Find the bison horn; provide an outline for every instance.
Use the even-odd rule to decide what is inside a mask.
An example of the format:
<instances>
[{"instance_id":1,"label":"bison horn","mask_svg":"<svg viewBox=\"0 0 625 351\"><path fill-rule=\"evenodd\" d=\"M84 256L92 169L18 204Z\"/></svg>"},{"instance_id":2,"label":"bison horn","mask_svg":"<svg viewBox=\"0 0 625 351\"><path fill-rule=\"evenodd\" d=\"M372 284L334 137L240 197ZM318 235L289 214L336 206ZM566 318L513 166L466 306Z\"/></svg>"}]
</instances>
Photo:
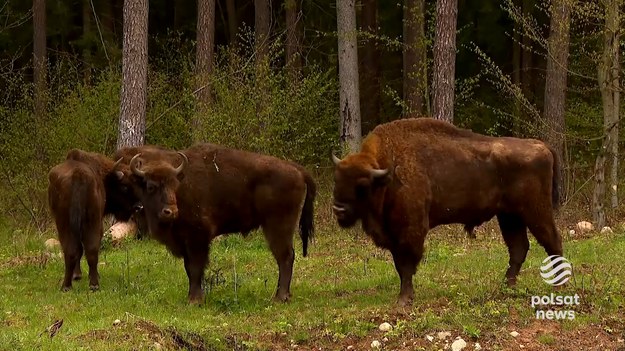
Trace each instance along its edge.
<instances>
[{"instance_id":1,"label":"bison horn","mask_svg":"<svg viewBox=\"0 0 625 351\"><path fill-rule=\"evenodd\" d=\"M117 168L121 163L123 159L123 157L121 158L115 162L112 168L114 170L118 169Z\"/></svg>"},{"instance_id":2,"label":"bison horn","mask_svg":"<svg viewBox=\"0 0 625 351\"><path fill-rule=\"evenodd\" d=\"M138 153L131 159L130 164L131 171L136 175L140 177L144 177L145 176L145 172L137 168L137 161L140 161L137 159L141 154L142 153Z\"/></svg>"},{"instance_id":3,"label":"bison horn","mask_svg":"<svg viewBox=\"0 0 625 351\"><path fill-rule=\"evenodd\" d=\"M185 154L181 152L177 152L183 159L182 163L175 169L176 174L180 174L184 168L185 168L188 163L188 158Z\"/></svg>"},{"instance_id":4,"label":"bison horn","mask_svg":"<svg viewBox=\"0 0 625 351\"><path fill-rule=\"evenodd\" d=\"M370 171L373 178L377 178L382 177L388 174L389 170L387 169L373 169Z\"/></svg>"},{"instance_id":5,"label":"bison horn","mask_svg":"<svg viewBox=\"0 0 625 351\"><path fill-rule=\"evenodd\" d=\"M338 165L341 161L341 159L340 159L333 154L332 155L332 159L334 164L338 166Z\"/></svg>"}]
</instances>

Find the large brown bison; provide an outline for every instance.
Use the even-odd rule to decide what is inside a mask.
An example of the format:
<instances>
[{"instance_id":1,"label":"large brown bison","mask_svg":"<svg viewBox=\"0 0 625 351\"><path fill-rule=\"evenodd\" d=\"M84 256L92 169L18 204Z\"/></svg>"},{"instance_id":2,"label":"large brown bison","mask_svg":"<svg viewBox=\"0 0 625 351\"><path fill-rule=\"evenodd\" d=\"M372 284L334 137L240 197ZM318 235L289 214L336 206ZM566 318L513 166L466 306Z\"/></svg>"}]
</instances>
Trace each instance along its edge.
<instances>
[{"instance_id":1,"label":"large brown bison","mask_svg":"<svg viewBox=\"0 0 625 351\"><path fill-rule=\"evenodd\" d=\"M103 229L103 217L107 214L113 214L117 220L126 221L130 218L136 203L133 193L128 166L121 164L121 160L115 162L100 154L74 149L68 152L65 161L53 167L49 172L48 203L55 222L64 257L65 272L61 290L66 291L72 288L72 281L82 278L80 261L84 251L89 267L89 285L92 290L99 289L98 259Z\"/></svg>"},{"instance_id":2,"label":"large brown bison","mask_svg":"<svg viewBox=\"0 0 625 351\"><path fill-rule=\"evenodd\" d=\"M310 174L301 166L269 156L231 149L211 144L198 144L180 152L136 149L137 154L131 160L130 167L136 178L134 182L139 185L139 193L151 236L162 242L175 257L182 257L189 282L188 300L192 303L201 303L203 299L202 282L208 259L210 243L216 236L240 232L245 236L252 230L262 227L266 239L279 267L278 285L274 300L287 301L290 297L290 287L294 260L293 235L298 223L303 246L303 256L307 255L308 242L314 232L313 215L316 186ZM128 154L127 150L121 150L117 155Z\"/></svg>"},{"instance_id":3,"label":"large brown bison","mask_svg":"<svg viewBox=\"0 0 625 351\"><path fill-rule=\"evenodd\" d=\"M506 137L488 137L455 127L449 123L427 118L400 120L377 126L363 142L360 152L340 160L333 155L335 166L334 178L335 182L333 211L341 228L351 227L361 220L363 228L377 246L390 250L401 282L398 304L410 304L414 296L412 278L421 259L427 232L438 225L457 223L464 224L468 231L496 216L510 256L506 277L508 285L514 285L529 248L527 232L528 228L549 255L562 255L561 238L555 226L553 214L559 203L558 186L559 165L555 154L546 144L537 140Z\"/></svg>"}]
</instances>

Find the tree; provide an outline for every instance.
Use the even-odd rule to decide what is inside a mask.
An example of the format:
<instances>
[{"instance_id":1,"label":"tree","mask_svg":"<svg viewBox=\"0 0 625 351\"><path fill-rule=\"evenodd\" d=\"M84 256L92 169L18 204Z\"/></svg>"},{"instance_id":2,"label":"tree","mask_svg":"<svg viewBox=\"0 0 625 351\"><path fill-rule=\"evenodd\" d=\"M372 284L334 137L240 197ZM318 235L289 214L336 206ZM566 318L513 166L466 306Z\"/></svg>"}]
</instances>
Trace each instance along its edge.
<instances>
[{"instance_id":1,"label":"tree","mask_svg":"<svg viewBox=\"0 0 625 351\"><path fill-rule=\"evenodd\" d=\"M34 46L33 55L34 89L34 104L35 116L40 123L45 116L47 87L46 76L47 66L46 43L46 4L45 0L33 0L33 48Z\"/></svg>"},{"instance_id":2,"label":"tree","mask_svg":"<svg viewBox=\"0 0 625 351\"><path fill-rule=\"evenodd\" d=\"M340 89L339 93L340 125L340 141L347 144L350 152L358 152L360 148L361 134L361 127L358 66L357 49L356 14L355 5L355 0L337 0L338 55L339 67L339 81Z\"/></svg>"},{"instance_id":3,"label":"tree","mask_svg":"<svg viewBox=\"0 0 625 351\"><path fill-rule=\"evenodd\" d=\"M569 47L569 32L571 7L570 0L553 0L551 6L550 32L547 47L548 45L547 69L545 87L544 117L545 121L543 135L544 139L555 149L558 158L565 164L564 153L564 136L565 126L564 115L567 81L567 74ZM561 189L560 194L564 194L564 189Z\"/></svg>"},{"instance_id":4,"label":"tree","mask_svg":"<svg viewBox=\"0 0 625 351\"><path fill-rule=\"evenodd\" d=\"M405 104L404 117L415 117L422 116L427 110L429 114L429 107L426 102L427 90L427 63L426 50L425 25L425 0L406 0L404 7L403 30L404 43L403 56L403 93Z\"/></svg>"},{"instance_id":5,"label":"tree","mask_svg":"<svg viewBox=\"0 0 625 351\"><path fill-rule=\"evenodd\" d=\"M148 13L149 9L148 0L125 0L123 10L123 48L121 102L117 148L137 146L144 144L147 91L148 37Z\"/></svg>"},{"instance_id":6,"label":"tree","mask_svg":"<svg viewBox=\"0 0 625 351\"><path fill-rule=\"evenodd\" d=\"M226 8L229 33L229 40L230 44L234 44L236 41L238 33L238 21L237 17L236 4L235 0L226 0Z\"/></svg>"},{"instance_id":7,"label":"tree","mask_svg":"<svg viewBox=\"0 0 625 351\"><path fill-rule=\"evenodd\" d=\"M436 26L433 59L434 57L433 70L433 117L437 119L453 122L454 107L456 39L457 5L457 0L437 0L436 5Z\"/></svg>"},{"instance_id":8,"label":"tree","mask_svg":"<svg viewBox=\"0 0 625 351\"><path fill-rule=\"evenodd\" d=\"M210 104L212 99L211 90L209 83L210 76L212 72L214 56L215 9L215 0L198 0L197 4L198 8L197 25L196 63L195 71L197 82L197 96L199 111L202 111L206 105ZM198 126L197 119L194 124Z\"/></svg>"},{"instance_id":9,"label":"tree","mask_svg":"<svg viewBox=\"0 0 625 351\"><path fill-rule=\"evenodd\" d=\"M285 0L286 24L286 64L292 81L296 81L302 68L302 59L300 50L301 36L301 12L298 8L297 0Z\"/></svg>"},{"instance_id":10,"label":"tree","mask_svg":"<svg viewBox=\"0 0 625 351\"><path fill-rule=\"evenodd\" d=\"M268 53L271 22L271 12L269 0L254 0L255 18L255 36L256 58L257 63L263 62L266 58Z\"/></svg>"},{"instance_id":11,"label":"tree","mask_svg":"<svg viewBox=\"0 0 625 351\"><path fill-rule=\"evenodd\" d=\"M610 181L611 204L613 209L618 206L617 188L618 180L618 129L620 102L620 87L619 76L620 66L619 62L620 30L620 19L619 10L622 0L602 0L605 11L605 23L602 59L598 67L598 81L603 103L604 127L605 136L595 164L595 188L593 194L593 220L598 228L602 228L605 224L605 192L606 188L605 175L605 165L607 160L611 160Z\"/></svg>"},{"instance_id":12,"label":"tree","mask_svg":"<svg viewBox=\"0 0 625 351\"><path fill-rule=\"evenodd\" d=\"M90 3L91 0L83 0L82 3L83 32L83 65L84 79L86 84L89 84L91 80L91 43L89 42L89 38L92 30L91 25L91 17L92 11Z\"/></svg>"},{"instance_id":13,"label":"tree","mask_svg":"<svg viewBox=\"0 0 625 351\"><path fill-rule=\"evenodd\" d=\"M380 116L381 100L380 92L381 76L380 51L378 47L378 0L362 0L361 21L361 31L365 34L363 39L364 43L361 47L362 56L359 52L360 64L359 76L361 96L360 105L362 117L362 133L366 134L381 122Z\"/></svg>"}]
</instances>

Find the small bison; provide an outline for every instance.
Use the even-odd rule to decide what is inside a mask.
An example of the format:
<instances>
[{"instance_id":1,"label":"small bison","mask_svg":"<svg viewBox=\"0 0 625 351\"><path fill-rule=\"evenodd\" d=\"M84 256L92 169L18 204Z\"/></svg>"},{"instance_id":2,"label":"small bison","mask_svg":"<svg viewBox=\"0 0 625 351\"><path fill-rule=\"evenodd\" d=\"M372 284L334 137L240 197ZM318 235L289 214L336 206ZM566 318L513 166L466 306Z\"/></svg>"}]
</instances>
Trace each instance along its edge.
<instances>
[{"instance_id":1,"label":"small bison","mask_svg":"<svg viewBox=\"0 0 625 351\"><path fill-rule=\"evenodd\" d=\"M128 221L136 204L130 181L130 173L127 165L121 164L121 160L115 162L100 154L74 149L68 152L65 161L53 167L48 174L48 203L55 222L64 257L65 273L61 290L68 291L72 286L72 280L77 280L82 277L80 261L84 251L89 267L89 285L92 290L99 289L99 277L97 268L100 245L103 234L103 215L112 214L117 220Z\"/></svg>"},{"instance_id":2,"label":"small bison","mask_svg":"<svg viewBox=\"0 0 625 351\"><path fill-rule=\"evenodd\" d=\"M474 228L496 216L510 256L506 277L509 285L514 285L529 248L527 232L528 228L549 255L562 255L562 242L554 221L554 211L559 205L558 183L559 165L556 155L549 146L538 140L485 136L455 127L449 123L428 118L398 120L377 126L363 142L360 152L341 160L332 155L335 166L334 176L333 211L340 226L346 228L354 225L360 219L364 230L377 246L390 250L401 281L398 303L402 305L411 303L414 297L412 278L422 257L425 237L429 230L439 225L457 223L463 224L470 234Z\"/></svg>"},{"instance_id":3,"label":"small bison","mask_svg":"<svg viewBox=\"0 0 625 351\"><path fill-rule=\"evenodd\" d=\"M190 303L201 303L205 297L202 288L205 267L208 263L210 243L216 236L239 232L246 236L250 231L261 227L279 268L278 288L273 299L281 301L289 301L294 258L293 235L298 223L303 247L303 256L307 255L308 242L314 231L313 215L316 186L311 176L302 166L273 157L209 144L198 144L180 152L156 150L152 148L143 151L139 147L129 164L138 188L137 194L141 201L151 236L165 245L174 256L182 257L189 282L188 299ZM128 155L128 150L121 149L117 155Z\"/></svg>"}]
</instances>

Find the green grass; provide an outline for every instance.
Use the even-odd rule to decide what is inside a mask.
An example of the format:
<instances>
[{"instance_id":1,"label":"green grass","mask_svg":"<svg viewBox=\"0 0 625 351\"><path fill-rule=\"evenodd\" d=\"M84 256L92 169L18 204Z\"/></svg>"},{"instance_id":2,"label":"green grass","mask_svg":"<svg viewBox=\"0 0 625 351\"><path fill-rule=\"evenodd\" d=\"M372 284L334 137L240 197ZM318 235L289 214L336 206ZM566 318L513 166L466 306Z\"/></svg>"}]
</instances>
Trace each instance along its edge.
<instances>
[{"instance_id":1,"label":"green grass","mask_svg":"<svg viewBox=\"0 0 625 351\"><path fill-rule=\"evenodd\" d=\"M277 267L260 233L253 233L248 239L235 235L216 240L211 249L211 262L206 275L206 304L191 307L186 303L187 281L181 260L173 258L162 245L150 240L127 240L115 247L106 242L100 257L100 292L88 291L86 261L82 264L85 277L68 293L60 292L63 265L62 258L44 255L43 244L54 232L39 234L2 225L0 229L0 350L33 349L58 350L114 350L186 347L190 349L264 349L289 348L292 343L309 347L322 344L325 349L339 349L351 344L369 348L370 340L387 338L385 345L399 350L410 339L409 347L428 347L425 336L444 330L472 342L490 345L489 349L508 349L500 344L510 341L509 331L532 327L536 321L530 302L531 295L580 294L582 304L576 307L577 319L557 322L563 333L598 327L610 336L623 337L625 282L622 260L625 255L625 235L618 233L565 243L565 256L573 263L575 276L565 288L556 291L540 280L539 267L546 253L534 240L516 289L507 289L502 283L508 259L506 249L498 233L480 232L477 239L468 239L458 226L434 231L428 237L425 256L415 277L416 300L412 308L404 309L394 306L399 282L389 253L378 249L358 230L342 231L327 217L318 219L318 233L307 258L301 257L301 242L297 239L291 303L285 304L270 302L276 286ZM547 347L558 342L553 334L544 333L537 336L537 343ZM57 319L63 319L63 326L52 339L44 330ZM390 322L395 328L384 336L376 327L383 321ZM117 318L121 323L112 325Z\"/></svg>"}]
</instances>

